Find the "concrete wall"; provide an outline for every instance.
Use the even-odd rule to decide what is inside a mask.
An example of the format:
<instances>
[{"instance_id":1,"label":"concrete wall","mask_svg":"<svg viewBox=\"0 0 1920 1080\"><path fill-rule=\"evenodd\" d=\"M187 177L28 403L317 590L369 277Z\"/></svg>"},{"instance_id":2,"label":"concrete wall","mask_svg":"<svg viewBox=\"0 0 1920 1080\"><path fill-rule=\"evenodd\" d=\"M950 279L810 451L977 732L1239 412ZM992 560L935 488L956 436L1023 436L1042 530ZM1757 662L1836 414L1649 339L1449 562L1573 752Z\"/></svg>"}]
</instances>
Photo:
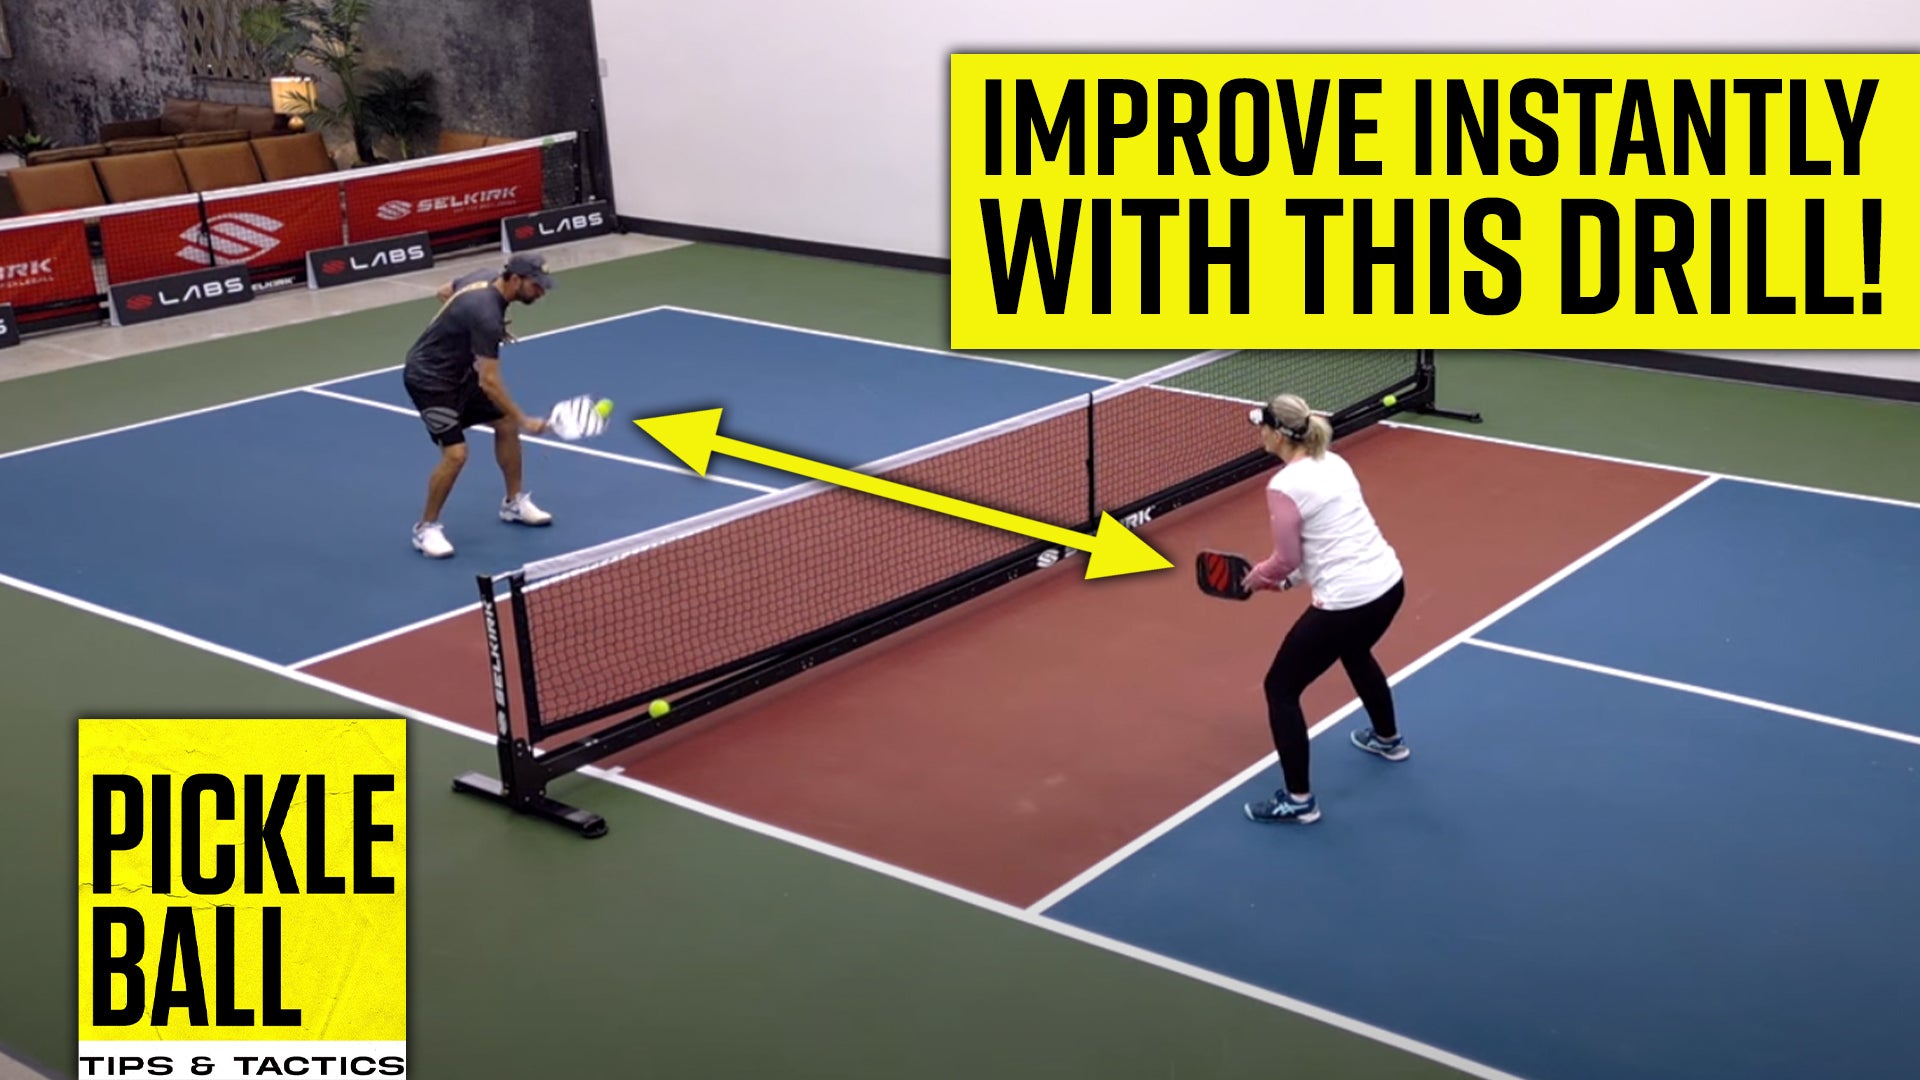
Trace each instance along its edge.
<instances>
[{"instance_id":1,"label":"concrete wall","mask_svg":"<svg viewBox=\"0 0 1920 1080\"><path fill-rule=\"evenodd\" d=\"M437 79L437 106L446 127L521 137L589 127L592 117L591 98L599 89L597 61L590 44L591 0L458 0L377 0L365 30L369 65L431 71ZM265 85L198 84L190 72L175 0L3 0L16 58L0 61L0 73L26 101L34 128L68 146L94 141L101 121L156 115L166 96L197 96L220 100L267 101Z\"/></svg>"},{"instance_id":2,"label":"concrete wall","mask_svg":"<svg viewBox=\"0 0 1920 1080\"><path fill-rule=\"evenodd\" d=\"M438 106L446 127L520 137L587 128L592 121L591 97L600 91L596 58L590 44L592 17L590 0L544 0L533 5L520 0L379 0L366 31L371 65L431 70L438 80Z\"/></svg>"},{"instance_id":3,"label":"concrete wall","mask_svg":"<svg viewBox=\"0 0 1920 1080\"><path fill-rule=\"evenodd\" d=\"M15 53L12 60L0 60L0 74L26 102L31 128L68 146L92 142L101 121L156 114L163 96L193 93L193 84L174 0L2 0Z\"/></svg>"}]
</instances>

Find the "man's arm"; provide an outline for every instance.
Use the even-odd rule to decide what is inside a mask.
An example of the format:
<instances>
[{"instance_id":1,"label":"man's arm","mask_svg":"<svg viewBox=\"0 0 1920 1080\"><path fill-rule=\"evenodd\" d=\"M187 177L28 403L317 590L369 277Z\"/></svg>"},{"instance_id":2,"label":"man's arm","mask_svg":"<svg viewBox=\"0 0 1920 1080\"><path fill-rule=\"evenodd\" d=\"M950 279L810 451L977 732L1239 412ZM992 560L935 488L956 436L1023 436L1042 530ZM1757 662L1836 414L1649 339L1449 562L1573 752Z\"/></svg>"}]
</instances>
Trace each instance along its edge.
<instances>
[{"instance_id":1,"label":"man's arm","mask_svg":"<svg viewBox=\"0 0 1920 1080\"><path fill-rule=\"evenodd\" d=\"M511 424L528 433L537 433L545 429L544 420L526 415L513 400L500 373L499 361L496 356L476 356L476 369L481 390L505 413L504 422Z\"/></svg>"},{"instance_id":2,"label":"man's arm","mask_svg":"<svg viewBox=\"0 0 1920 1080\"><path fill-rule=\"evenodd\" d=\"M443 302L449 301L455 296L466 289L489 280L490 274L486 271L477 271L454 278L439 289L437 295Z\"/></svg>"}]
</instances>

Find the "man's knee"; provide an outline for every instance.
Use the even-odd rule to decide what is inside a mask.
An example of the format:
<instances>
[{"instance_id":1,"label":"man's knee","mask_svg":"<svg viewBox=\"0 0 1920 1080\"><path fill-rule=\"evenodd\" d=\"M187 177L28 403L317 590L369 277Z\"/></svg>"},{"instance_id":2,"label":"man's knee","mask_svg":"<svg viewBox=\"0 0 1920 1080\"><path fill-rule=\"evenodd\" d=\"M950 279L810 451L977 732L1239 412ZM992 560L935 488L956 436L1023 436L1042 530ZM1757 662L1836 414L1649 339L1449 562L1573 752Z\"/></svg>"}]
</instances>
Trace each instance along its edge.
<instances>
[{"instance_id":1,"label":"man's knee","mask_svg":"<svg viewBox=\"0 0 1920 1080\"><path fill-rule=\"evenodd\" d=\"M466 442L461 442L442 445L442 462L446 467L456 470L460 469L466 461L468 456L468 446Z\"/></svg>"}]
</instances>

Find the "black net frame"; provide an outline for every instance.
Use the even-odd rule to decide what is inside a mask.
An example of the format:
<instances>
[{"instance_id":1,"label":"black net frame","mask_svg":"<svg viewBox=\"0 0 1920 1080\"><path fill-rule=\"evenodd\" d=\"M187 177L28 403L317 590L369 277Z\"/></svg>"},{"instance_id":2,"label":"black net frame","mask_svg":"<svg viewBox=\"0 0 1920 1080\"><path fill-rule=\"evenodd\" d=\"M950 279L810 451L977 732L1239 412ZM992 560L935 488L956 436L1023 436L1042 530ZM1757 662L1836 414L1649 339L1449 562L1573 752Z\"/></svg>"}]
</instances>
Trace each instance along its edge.
<instances>
[{"instance_id":1,"label":"black net frame","mask_svg":"<svg viewBox=\"0 0 1920 1080\"><path fill-rule=\"evenodd\" d=\"M955 568L954 572L761 645L661 674L635 674L616 691L555 709L553 685L542 677L567 665L540 637L541 590L616 574L631 560L665 559L676 545L750 526L756 518L836 494L861 500L875 497L809 483L598 547L477 579L488 640L500 776L467 773L455 779L455 791L486 797L593 837L606 833L605 820L548 798L547 784L1032 573L1057 565L1076 566L1080 553L1019 537L998 553ZM1081 460L1053 462L1084 471L1073 509L1056 511L1054 523L1090 534L1104 513L1132 529L1275 467L1248 430L1246 410L1279 393L1298 392L1326 416L1338 441L1404 411L1478 421L1478 414L1451 412L1436 407L1437 376L1432 350L1220 351L1185 360L1062 403L867 466L860 471L891 477L993 439L1051 424L1073 432ZM1163 453L1127 457L1128 403L1167 401L1140 391L1173 391L1206 405L1207 426L1221 425L1215 442L1166 467ZM1283 375L1280 366L1316 357L1329 362ZM715 565L714 573L753 575L752 567ZM602 622L652 617L631 609ZM664 715L653 716L647 706L658 699L670 705ZM625 665L639 654L613 651L612 663Z\"/></svg>"}]
</instances>

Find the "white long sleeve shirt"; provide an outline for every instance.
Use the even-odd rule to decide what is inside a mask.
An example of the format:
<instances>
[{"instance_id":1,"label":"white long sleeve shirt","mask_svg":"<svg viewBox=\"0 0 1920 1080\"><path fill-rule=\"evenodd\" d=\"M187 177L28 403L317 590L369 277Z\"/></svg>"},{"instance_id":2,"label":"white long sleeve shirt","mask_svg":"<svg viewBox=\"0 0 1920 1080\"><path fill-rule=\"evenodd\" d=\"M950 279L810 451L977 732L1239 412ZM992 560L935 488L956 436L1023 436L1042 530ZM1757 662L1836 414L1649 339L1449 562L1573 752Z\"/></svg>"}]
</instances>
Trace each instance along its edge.
<instances>
[{"instance_id":1,"label":"white long sleeve shirt","mask_svg":"<svg viewBox=\"0 0 1920 1080\"><path fill-rule=\"evenodd\" d=\"M1386 593L1404 574L1396 552L1381 533L1365 501L1357 478L1346 461L1330 450L1322 458L1303 457L1280 469L1268 484L1267 495L1273 542L1273 552L1254 568L1250 577L1256 587L1275 588L1291 578L1312 588L1314 606L1334 611L1359 607Z\"/></svg>"}]
</instances>

